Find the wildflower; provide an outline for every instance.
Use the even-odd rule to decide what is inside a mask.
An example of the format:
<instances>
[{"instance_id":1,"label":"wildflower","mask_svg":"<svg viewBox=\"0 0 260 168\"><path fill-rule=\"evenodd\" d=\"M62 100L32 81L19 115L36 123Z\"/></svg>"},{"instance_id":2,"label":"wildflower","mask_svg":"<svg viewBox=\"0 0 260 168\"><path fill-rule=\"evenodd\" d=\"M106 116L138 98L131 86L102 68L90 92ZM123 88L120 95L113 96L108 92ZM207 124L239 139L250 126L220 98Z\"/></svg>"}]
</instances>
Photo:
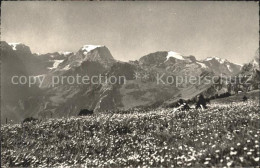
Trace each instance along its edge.
<instances>
[{"instance_id":1,"label":"wildflower","mask_svg":"<svg viewBox=\"0 0 260 168\"><path fill-rule=\"evenodd\" d=\"M178 161L177 164L182 164L182 162L180 161Z\"/></svg>"},{"instance_id":2,"label":"wildflower","mask_svg":"<svg viewBox=\"0 0 260 168\"><path fill-rule=\"evenodd\" d=\"M242 144L238 143L237 142L237 146L240 146Z\"/></svg>"},{"instance_id":3,"label":"wildflower","mask_svg":"<svg viewBox=\"0 0 260 168\"><path fill-rule=\"evenodd\" d=\"M206 165L210 163L207 161L203 163Z\"/></svg>"},{"instance_id":4,"label":"wildflower","mask_svg":"<svg viewBox=\"0 0 260 168\"><path fill-rule=\"evenodd\" d=\"M230 155L236 155L237 153L237 151L232 151L231 150Z\"/></svg>"},{"instance_id":5,"label":"wildflower","mask_svg":"<svg viewBox=\"0 0 260 168\"><path fill-rule=\"evenodd\" d=\"M247 152L247 155L252 155L252 152Z\"/></svg>"},{"instance_id":6,"label":"wildflower","mask_svg":"<svg viewBox=\"0 0 260 168\"><path fill-rule=\"evenodd\" d=\"M228 165L230 167L233 163L233 161L231 161L227 163L227 167Z\"/></svg>"},{"instance_id":7,"label":"wildflower","mask_svg":"<svg viewBox=\"0 0 260 168\"><path fill-rule=\"evenodd\" d=\"M259 161L259 157L253 159L257 162Z\"/></svg>"}]
</instances>

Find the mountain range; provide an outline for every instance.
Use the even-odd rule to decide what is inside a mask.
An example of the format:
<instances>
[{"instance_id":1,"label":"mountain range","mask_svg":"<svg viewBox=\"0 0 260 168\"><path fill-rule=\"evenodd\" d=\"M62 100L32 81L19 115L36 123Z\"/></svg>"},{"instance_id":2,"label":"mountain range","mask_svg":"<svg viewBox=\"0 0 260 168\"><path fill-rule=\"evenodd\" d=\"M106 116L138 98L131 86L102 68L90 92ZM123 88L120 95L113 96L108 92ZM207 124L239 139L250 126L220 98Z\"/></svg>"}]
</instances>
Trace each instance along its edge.
<instances>
[{"instance_id":1,"label":"mountain range","mask_svg":"<svg viewBox=\"0 0 260 168\"><path fill-rule=\"evenodd\" d=\"M76 52L58 52L43 54L38 54L32 53L29 47L20 43L9 43L2 41L1 44L2 77L1 118L2 124L6 119L16 121L20 121L27 117L32 116L38 118L61 117L73 116L77 115L80 110L84 108L90 109L97 113L116 110L125 110L138 107L154 107L167 105L177 101L179 98L190 99L203 92L207 96L218 94L221 90L228 91L228 86L215 87L212 83L207 83L207 77L219 76L221 73L225 76L234 76L240 74L252 74L251 78L245 79L245 81L250 81L253 90L258 87L259 75L259 53L250 63L243 65L236 64L217 57L209 57L203 60L198 60L192 55L187 56L171 51L159 51L143 56L138 60L126 62L115 60L107 47L102 45L84 45ZM105 82L97 83L79 84L59 83L53 86L53 77L60 78L64 76L78 76L92 77L101 76L109 78L124 76L124 82L117 81L113 83ZM44 81L39 86L39 82L32 86L11 84L12 76L23 76L44 77ZM200 83L192 83L185 81L180 82L176 79L183 78L191 76L201 79Z\"/></svg>"}]
</instances>

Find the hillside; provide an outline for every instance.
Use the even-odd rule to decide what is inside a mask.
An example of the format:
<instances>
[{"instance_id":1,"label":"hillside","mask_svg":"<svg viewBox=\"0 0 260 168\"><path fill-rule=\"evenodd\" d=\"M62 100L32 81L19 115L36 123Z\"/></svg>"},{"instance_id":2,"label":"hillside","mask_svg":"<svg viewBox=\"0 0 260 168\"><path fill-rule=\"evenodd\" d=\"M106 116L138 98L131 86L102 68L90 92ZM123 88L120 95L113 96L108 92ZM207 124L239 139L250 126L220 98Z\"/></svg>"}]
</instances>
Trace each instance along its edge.
<instances>
[{"instance_id":1,"label":"hillside","mask_svg":"<svg viewBox=\"0 0 260 168\"><path fill-rule=\"evenodd\" d=\"M228 103L237 102L241 102L244 96L245 96L249 99L252 99L259 100L260 94L259 88L258 90L254 90L249 92L244 92L230 96L231 97L221 98L215 99L210 102L213 103Z\"/></svg>"},{"instance_id":2,"label":"hillside","mask_svg":"<svg viewBox=\"0 0 260 168\"><path fill-rule=\"evenodd\" d=\"M168 108L162 109L158 109L147 112L134 112L131 114L103 114L86 117L76 117L57 119L51 119L36 123L28 123L23 125L3 125L1 128L1 137L2 155L1 166L5 167L50 166L100 166L116 167L131 166L135 167L140 166L155 167L162 166L167 167L171 166L178 167L221 167L228 166L251 167L259 165L259 137L260 133L259 124L259 99L251 99L247 102L235 102L231 104L227 101L222 103L216 102L211 103L209 109L204 111L194 110L173 113L173 109Z\"/></svg>"},{"instance_id":3,"label":"hillside","mask_svg":"<svg viewBox=\"0 0 260 168\"><path fill-rule=\"evenodd\" d=\"M204 92L205 98L229 91L225 83L213 83L214 77L223 74L232 76L240 72L241 66L230 62L224 59L216 57L211 57L204 60L197 60L195 56L190 55L188 56L172 51L158 51L142 56L139 60L127 62L122 62L115 59L109 49L103 45L84 45L79 48L77 52L58 52L43 54L32 54L30 47L20 43L8 43L1 41L2 46L3 76L8 78L2 84L4 91L2 95L3 102L2 104L1 123L5 123L6 120L13 123L18 123L28 117L33 117L41 119L55 117L59 118L64 117L76 116L81 109L88 109L93 110L97 114L106 111L127 110L138 107L164 106L168 106L180 99L191 99ZM259 71L252 71L250 67L245 66L243 69L246 74L256 74L245 80L251 83L246 86L230 86L230 90L237 90L244 87L244 90L255 89L258 85ZM38 80L31 87L26 84L12 84L13 75L23 76ZM82 82L83 79L92 79L92 77L98 80L85 83ZM105 78L118 80L115 83L104 80ZM252 64L254 68L257 61L255 60ZM101 81L99 77L104 77ZM80 82L77 82L80 76Z\"/></svg>"}]
</instances>

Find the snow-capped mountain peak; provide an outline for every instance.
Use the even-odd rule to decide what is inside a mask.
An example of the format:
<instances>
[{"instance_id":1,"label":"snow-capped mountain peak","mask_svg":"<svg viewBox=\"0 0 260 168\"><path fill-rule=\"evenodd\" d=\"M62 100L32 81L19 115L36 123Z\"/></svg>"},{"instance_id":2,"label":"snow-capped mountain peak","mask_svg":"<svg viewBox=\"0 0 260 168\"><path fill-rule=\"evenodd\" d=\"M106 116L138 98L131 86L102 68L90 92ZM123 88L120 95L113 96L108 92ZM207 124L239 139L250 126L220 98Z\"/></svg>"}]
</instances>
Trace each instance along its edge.
<instances>
[{"instance_id":1,"label":"snow-capped mountain peak","mask_svg":"<svg viewBox=\"0 0 260 168\"><path fill-rule=\"evenodd\" d=\"M209 57L202 61L204 63L217 74L221 74L222 73L228 75L232 75L236 74L240 71L241 67L241 65L230 62L227 60L222 58L216 57Z\"/></svg>"},{"instance_id":2,"label":"snow-capped mountain peak","mask_svg":"<svg viewBox=\"0 0 260 168\"><path fill-rule=\"evenodd\" d=\"M213 57L209 57L205 59L205 61L209 61L213 59Z\"/></svg>"},{"instance_id":3,"label":"snow-capped mountain peak","mask_svg":"<svg viewBox=\"0 0 260 168\"><path fill-rule=\"evenodd\" d=\"M185 60L182 55L181 55L178 53L171 51L169 51L167 55L167 60L171 57L181 60Z\"/></svg>"},{"instance_id":4,"label":"snow-capped mountain peak","mask_svg":"<svg viewBox=\"0 0 260 168\"><path fill-rule=\"evenodd\" d=\"M11 43L7 43L12 49L12 50L16 52L20 52L21 55L21 53L24 54L28 55L32 54L30 48L26 45L22 43L18 42L13 42Z\"/></svg>"},{"instance_id":5,"label":"snow-capped mountain peak","mask_svg":"<svg viewBox=\"0 0 260 168\"><path fill-rule=\"evenodd\" d=\"M226 62L230 62L228 60L217 57L209 57L204 60L206 61L217 60L218 62L222 64Z\"/></svg>"},{"instance_id":6,"label":"snow-capped mountain peak","mask_svg":"<svg viewBox=\"0 0 260 168\"><path fill-rule=\"evenodd\" d=\"M61 55L67 56L73 53L74 52L64 51L59 51L58 53Z\"/></svg>"},{"instance_id":7,"label":"snow-capped mountain peak","mask_svg":"<svg viewBox=\"0 0 260 168\"><path fill-rule=\"evenodd\" d=\"M242 64L234 63L232 64L238 65L242 67L244 65Z\"/></svg>"},{"instance_id":8,"label":"snow-capped mountain peak","mask_svg":"<svg viewBox=\"0 0 260 168\"><path fill-rule=\"evenodd\" d=\"M198 64L203 68L208 68L204 63L197 61L195 62Z\"/></svg>"},{"instance_id":9,"label":"snow-capped mountain peak","mask_svg":"<svg viewBox=\"0 0 260 168\"><path fill-rule=\"evenodd\" d=\"M101 47L105 47L102 45L85 45L80 49L85 52L83 53L86 54L91 51L95 49Z\"/></svg>"},{"instance_id":10,"label":"snow-capped mountain peak","mask_svg":"<svg viewBox=\"0 0 260 168\"><path fill-rule=\"evenodd\" d=\"M86 54L93 50L100 47L105 47L102 45L85 45L80 49L82 50L84 55L88 55Z\"/></svg>"},{"instance_id":11,"label":"snow-capped mountain peak","mask_svg":"<svg viewBox=\"0 0 260 168\"><path fill-rule=\"evenodd\" d=\"M7 43L13 48L11 49L16 50L16 46L22 43Z\"/></svg>"}]
</instances>

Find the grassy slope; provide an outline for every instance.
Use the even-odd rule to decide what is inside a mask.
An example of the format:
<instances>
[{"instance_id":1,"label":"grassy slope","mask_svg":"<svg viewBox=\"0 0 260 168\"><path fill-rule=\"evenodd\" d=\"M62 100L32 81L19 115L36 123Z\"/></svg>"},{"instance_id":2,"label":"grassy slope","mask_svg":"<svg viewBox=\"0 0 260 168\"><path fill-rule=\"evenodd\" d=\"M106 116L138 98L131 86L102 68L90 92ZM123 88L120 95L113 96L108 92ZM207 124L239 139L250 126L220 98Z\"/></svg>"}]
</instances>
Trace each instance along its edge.
<instances>
[{"instance_id":1,"label":"grassy slope","mask_svg":"<svg viewBox=\"0 0 260 168\"><path fill-rule=\"evenodd\" d=\"M245 96L249 99L252 99L260 101L259 100L260 94L259 90L254 90L254 91L243 93L242 93L235 95L225 98L216 99L211 101L213 103L228 103L237 102L241 102L244 96Z\"/></svg>"},{"instance_id":2,"label":"grassy slope","mask_svg":"<svg viewBox=\"0 0 260 168\"><path fill-rule=\"evenodd\" d=\"M147 113L119 114L112 115L108 114L103 114L96 116L78 118L60 119L51 119L45 122L25 124L23 128L19 125L6 125L1 127L2 162L2 166L38 166L81 165L86 164L89 166L142 166L146 165L155 167L162 166L190 166L194 167L223 166L255 166L259 164L259 137L260 133L259 122L259 105L258 100L250 100L245 103L240 102L231 104L227 101L221 102L218 100L211 104L209 109L205 111L200 111L192 110L188 112L180 112L172 113L172 109L158 109Z\"/></svg>"}]
</instances>

